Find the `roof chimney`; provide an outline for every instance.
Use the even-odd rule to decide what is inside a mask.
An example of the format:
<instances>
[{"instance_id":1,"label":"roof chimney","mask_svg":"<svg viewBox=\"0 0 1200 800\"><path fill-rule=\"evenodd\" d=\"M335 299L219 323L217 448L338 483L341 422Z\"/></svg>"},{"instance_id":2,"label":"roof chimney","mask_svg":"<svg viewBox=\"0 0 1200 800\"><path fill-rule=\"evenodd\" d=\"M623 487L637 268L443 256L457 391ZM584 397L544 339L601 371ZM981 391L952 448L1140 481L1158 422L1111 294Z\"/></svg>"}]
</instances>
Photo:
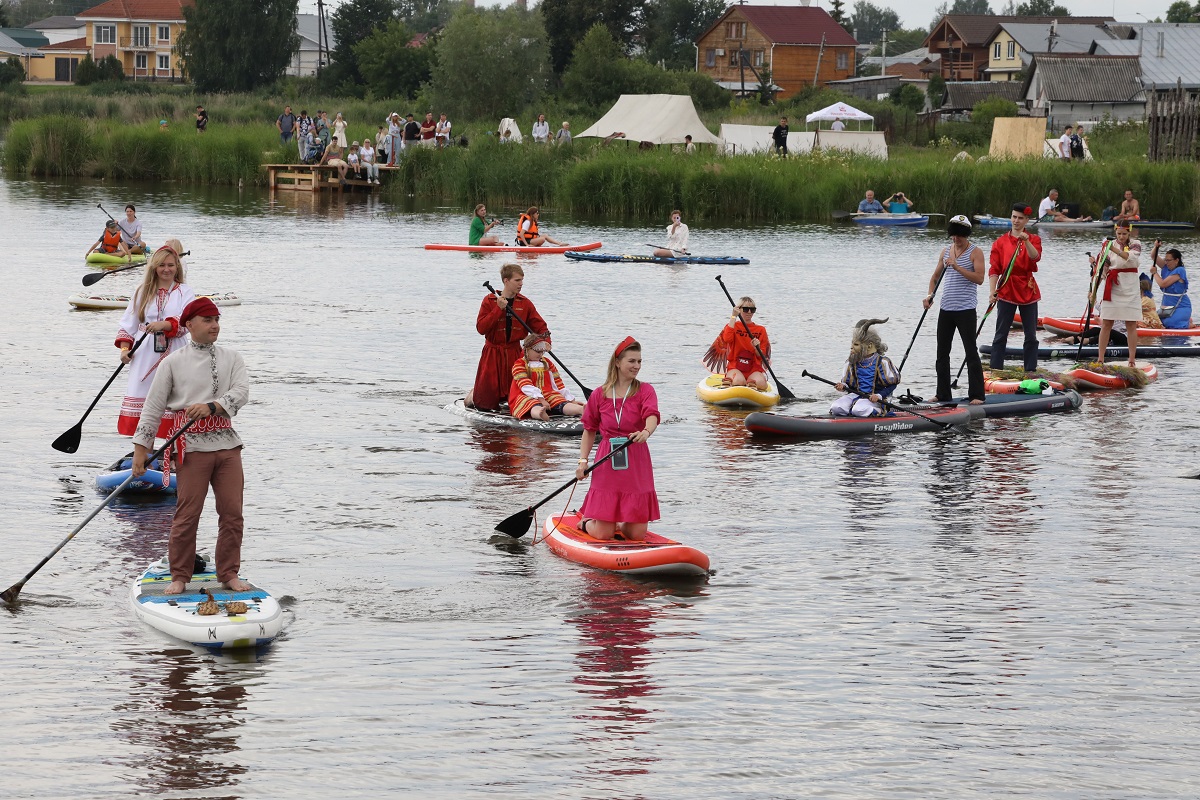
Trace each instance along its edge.
<instances>
[{"instance_id":1,"label":"roof chimney","mask_svg":"<svg viewBox=\"0 0 1200 800\"><path fill-rule=\"evenodd\" d=\"M1164 57L1165 43L1165 32L1161 30L1157 32L1157 57L1161 59Z\"/></svg>"}]
</instances>

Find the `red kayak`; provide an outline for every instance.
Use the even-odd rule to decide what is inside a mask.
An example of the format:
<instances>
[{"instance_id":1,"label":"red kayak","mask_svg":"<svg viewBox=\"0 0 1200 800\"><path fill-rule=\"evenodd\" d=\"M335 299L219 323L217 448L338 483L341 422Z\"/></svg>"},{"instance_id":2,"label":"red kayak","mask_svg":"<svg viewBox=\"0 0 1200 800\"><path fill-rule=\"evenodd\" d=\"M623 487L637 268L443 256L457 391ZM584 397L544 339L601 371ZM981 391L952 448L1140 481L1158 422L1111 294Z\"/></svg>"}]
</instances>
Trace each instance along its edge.
<instances>
[{"instance_id":1,"label":"red kayak","mask_svg":"<svg viewBox=\"0 0 1200 800\"><path fill-rule=\"evenodd\" d=\"M1090 389L1098 390L1131 388L1132 384L1124 378L1118 375L1098 372L1082 366L1063 374L1072 375L1079 390ZM1138 367L1146 376L1149 382L1154 382L1157 378L1157 368L1151 363L1139 363Z\"/></svg>"},{"instance_id":2,"label":"red kayak","mask_svg":"<svg viewBox=\"0 0 1200 800\"><path fill-rule=\"evenodd\" d=\"M1079 334L1083 327L1081 323L1083 315L1077 318L1064 318L1042 317L1044 328L1056 334L1065 336ZM1200 336L1200 328L1171 329L1159 328L1150 328L1139 326L1138 331L1139 338L1183 337ZM1093 315L1093 327L1099 326L1099 319Z\"/></svg>"},{"instance_id":3,"label":"red kayak","mask_svg":"<svg viewBox=\"0 0 1200 800\"><path fill-rule=\"evenodd\" d=\"M709 569L709 559L702 551L647 531L645 540L603 540L594 538L573 527L581 520L578 514L549 517L544 524L545 541L554 553L569 560L604 570L634 575L705 576Z\"/></svg>"},{"instance_id":4,"label":"red kayak","mask_svg":"<svg viewBox=\"0 0 1200 800\"><path fill-rule=\"evenodd\" d=\"M506 245L489 246L456 244L429 243L423 247L427 250L440 250L478 252L498 252L540 254L560 254L570 251L589 251L598 249L602 247L602 242L598 241L579 245L532 247L528 246Z\"/></svg>"}]
</instances>

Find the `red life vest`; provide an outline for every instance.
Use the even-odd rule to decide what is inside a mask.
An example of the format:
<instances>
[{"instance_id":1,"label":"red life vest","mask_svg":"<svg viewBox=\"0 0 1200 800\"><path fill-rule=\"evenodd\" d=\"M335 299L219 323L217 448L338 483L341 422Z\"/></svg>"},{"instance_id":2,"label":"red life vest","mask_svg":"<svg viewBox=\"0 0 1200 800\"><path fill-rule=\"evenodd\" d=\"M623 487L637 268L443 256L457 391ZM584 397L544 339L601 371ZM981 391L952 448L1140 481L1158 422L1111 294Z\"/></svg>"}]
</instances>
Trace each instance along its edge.
<instances>
[{"instance_id":1,"label":"red life vest","mask_svg":"<svg viewBox=\"0 0 1200 800\"><path fill-rule=\"evenodd\" d=\"M527 213L522 213L518 219L517 232L517 239L522 242L527 244L538 236L538 228L537 221ZM528 230L524 230L524 225L527 220L530 224Z\"/></svg>"},{"instance_id":2,"label":"red life vest","mask_svg":"<svg viewBox=\"0 0 1200 800\"><path fill-rule=\"evenodd\" d=\"M122 240L121 234L119 229L110 229L106 227L103 234L101 246L102 251L108 253L114 253L119 250L119 246Z\"/></svg>"}]
</instances>

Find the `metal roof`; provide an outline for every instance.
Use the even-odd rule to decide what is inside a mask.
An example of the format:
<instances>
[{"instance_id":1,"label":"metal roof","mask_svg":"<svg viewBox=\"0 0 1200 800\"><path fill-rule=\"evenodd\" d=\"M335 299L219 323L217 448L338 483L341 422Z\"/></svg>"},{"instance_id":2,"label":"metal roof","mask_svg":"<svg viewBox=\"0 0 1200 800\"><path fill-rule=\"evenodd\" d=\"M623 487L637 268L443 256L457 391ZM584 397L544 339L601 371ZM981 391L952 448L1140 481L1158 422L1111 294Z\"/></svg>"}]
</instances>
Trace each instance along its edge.
<instances>
[{"instance_id":1,"label":"metal roof","mask_svg":"<svg viewBox=\"0 0 1200 800\"><path fill-rule=\"evenodd\" d=\"M21 55L36 52L35 48L27 47L0 31L0 53L11 55Z\"/></svg>"},{"instance_id":2,"label":"metal roof","mask_svg":"<svg viewBox=\"0 0 1200 800\"><path fill-rule=\"evenodd\" d=\"M815 6L792 7L778 6L731 5L712 26L694 40L698 41L722 24L732 12L737 11L771 43L784 45L821 45L823 36L826 46L857 46L857 41L823 9Z\"/></svg>"},{"instance_id":3,"label":"metal roof","mask_svg":"<svg viewBox=\"0 0 1200 800\"><path fill-rule=\"evenodd\" d=\"M923 43L927 46L943 22L948 24L968 46L983 46L989 42L1000 25L1008 22L1019 23L1043 23L1048 24L1054 19L1058 19L1059 28L1077 25L1093 26L1115 21L1113 17L1105 16L1095 16L1089 17L1079 16L1058 18L1054 17L1031 17L991 15L946 14L933 27Z\"/></svg>"},{"instance_id":4,"label":"metal roof","mask_svg":"<svg viewBox=\"0 0 1200 800\"><path fill-rule=\"evenodd\" d=\"M1030 84L1035 78L1039 81L1040 93L1051 103L1136 103L1145 101L1139 63L1136 56L1077 55L1073 56L1036 55L1030 72L1022 86L1021 97L1027 97Z\"/></svg>"},{"instance_id":5,"label":"metal roof","mask_svg":"<svg viewBox=\"0 0 1200 800\"><path fill-rule=\"evenodd\" d=\"M1024 52L1029 54L1050 53L1066 54L1071 53L1088 53L1095 40L1111 40L1115 38L1105 27L1098 25L1059 24L1055 26L1055 34L1053 48L1048 47L1051 27L1049 23L1033 23L1005 22L998 25L997 34L1001 28L1013 38Z\"/></svg>"},{"instance_id":6,"label":"metal roof","mask_svg":"<svg viewBox=\"0 0 1200 800\"><path fill-rule=\"evenodd\" d=\"M1131 27L1137 38L1130 40L1096 41L1093 53L1104 55L1139 56L1142 84L1148 88L1167 88L1176 86L1179 81L1186 88L1200 88L1200 24L1150 24ZM1160 35L1162 44L1160 56Z\"/></svg>"},{"instance_id":7,"label":"metal roof","mask_svg":"<svg viewBox=\"0 0 1200 800\"><path fill-rule=\"evenodd\" d=\"M959 81L946 83L944 100L939 110L948 111L970 110L979 102L996 96L1018 103L1023 96L1020 83L1015 81Z\"/></svg>"},{"instance_id":8,"label":"metal roof","mask_svg":"<svg viewBox=\"0 0 1200 800\"><path fill-rule=\"evenodd\" d=\"M25 27L37 30L66 29L70 29L83 27L86 23L73 16L58 15L49 17L39 21L28 24Z\"/></svg>"},{"instance_id":9,"label":"metal roof","mask_svg":"<svg viewBox=\"0 0 1200 800\"><path fill-rule=\"evenodd\" d=\"M318 41L318 16L314 14L305 14L297 13L296 18L296 30L300 37L311 42L315 48ZM336 38L332 25L327 22L322 36L328 49L332 51L336 46Z\"/></svg>"}]
</instances>

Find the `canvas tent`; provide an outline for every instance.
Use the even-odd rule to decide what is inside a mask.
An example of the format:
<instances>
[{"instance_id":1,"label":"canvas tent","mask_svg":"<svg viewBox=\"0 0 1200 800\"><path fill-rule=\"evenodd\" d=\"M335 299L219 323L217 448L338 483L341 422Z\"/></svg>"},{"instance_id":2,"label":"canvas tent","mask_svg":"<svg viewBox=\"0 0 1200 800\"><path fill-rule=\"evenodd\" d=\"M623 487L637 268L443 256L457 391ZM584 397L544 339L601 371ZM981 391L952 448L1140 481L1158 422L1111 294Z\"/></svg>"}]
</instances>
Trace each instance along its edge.
<instances>
[{"instance_id":1,"label":"canvas tent","mask_svg":"<svg viewBox=\"0 0 1200 800\"><path fill-rule=\"evenodd\" d=\"M604 138L618 132L624 133L627 141L637 142L648 141L657 144L683 144L685 135L691 135L693 143L720 145L722 141L710 132L699 119L690 96L657 94L653 95L622 95L610 110L599 120L583 132L576 134L575 138Z\"/></svg>"},{"instance_id":2,"label":"canvas tent","mask_svg":"<svg viewBox=\"0 0 1200 800\"><path fill-rule=\"evenodd\" d=\"M722 123L719 136L724 143L724 152L731 155L751 154L769 151L773 146L772 134L773 128L769 126L760 126ZM789 154L805 154L812 151L816 136L816 132L789 131L787 141Z\"/></svg>"},{"instance_id":3,"label":"canvas tent","mask_svg":"<svg viewBox=\"0 0 1200 800\"><path fill-rule=\"evenodd\" d=\"M990 158L1021 158L1039 157L1043 155L1046 119L1041 117L996 117L993 122L993 129L989 151Z\"/></svg>"},{"instance_id":4,"label":"canvas tent","mask_svg":"<svg viewBox=\"0 0 1200 800\"><path fill-rule=\"evenodd\" d=\"M844 121L871 122L873 127L873 117L845 103L839 102L810 114L806 118L806 125L815 122L827 121L831 122L838 119Z\"/></svg>"},{"instance_id":5,"label":"canvas tent","mask_svg":"<svg viewBox=\"0 0 1200 800\"><path fill-rule=\"evenodd\" d=\"M888 151L884 131L841 131L821 130L815 133L816 138L815 147L820 150L839 150L856 153L883 160L888 160Z\"/></svg>"},{"instance_id":6,"label":"canvas tent","mask_svg":"<svg viewBox=\"0 0 1200 800\"><path fill-rule=\"evenodd\" d=\"M510 118L503 118L500 122L497 129L497 134L498 138L502 138L506 130L510 132L510 142L515 143L521 143L523 139L522 135L514 119Z\"/></svg>"}]
</instances>

